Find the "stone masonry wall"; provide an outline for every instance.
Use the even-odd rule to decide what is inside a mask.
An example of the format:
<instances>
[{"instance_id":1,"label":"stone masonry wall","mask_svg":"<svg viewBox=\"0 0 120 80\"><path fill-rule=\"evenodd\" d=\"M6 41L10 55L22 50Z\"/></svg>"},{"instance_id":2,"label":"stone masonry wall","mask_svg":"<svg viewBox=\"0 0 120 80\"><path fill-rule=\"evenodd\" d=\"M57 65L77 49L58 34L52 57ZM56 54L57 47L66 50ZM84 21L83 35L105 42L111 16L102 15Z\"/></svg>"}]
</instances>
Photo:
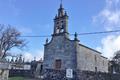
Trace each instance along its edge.
<instances>
[{"instance_id":1,"label":"stone masonry wall","mask_svg":"<svg viewBox=\"0 0 120 80\"><path fill-rule=\"evenodd\" d=\"M77 70L73 72L74 77L72 79L68 78L70 79L66 78L66 74L65 76L66 72L64 70L60 71L53 70L51 69L52 70L47 70L44 72L45 76L44 74L44 79L42 80L120 80L120 74L116 74L104 73L99 72L85 71L81 71Z\"/></svg>"},{"instance_id":2,"label":"stone masonry wall","mask_svg":"<svg viewBox=\"0 0 120 80\"><path fill-rule=\"evenodd\" d=\"M76 80L76 74L74 70L73 72L73 78L71 79L67 78L66 75L66 71L64 70L56 70L48 69L46 70L45 70L43 74L44 74L44 79L42 80Z\"/></svg>"},{"instance_id":3,"label":"stone masonry wall","mask_svg":"<svg viewBox=\"0 0 120 80\"><path fill-rule=\"evenodd\" d=\"M8 80L9 72L9 63L8 63L1 61L0 62L0 80Z\"/></svg>"},{"instance_id":4,"label":"stone masonry wall","mask_svg":"<svg viewBox=\"0 0 120 80\"><path fill-rule=\"evenodd\" d=\"M43 68L54 69L55 67L55 60L60 59L62 61L61 65L61 69L65 69L69 68L72 69L76 69L76 56L75 51L74 42L67 39L63 36L55 36L51 41L51 42L45 45L44 52L44 57Z\"/></svg>"},{"instance_id":5,"label":"stone masonry wall","mask_svg":"<svg viewBox=\"0 0 120 80\"><path fill-rule=\"evenodd\" d=\"M8 80L9 72L9 70L4 70L0 69L0 80Z\"/></svg>"},{"instance_id":6,"label":"stone masonry wall","mask_svg":"<svg viewBox=\"0 0 120 80\"><path fill-rule=\"evenodd\" d=\"M104 72L108 72L108 60L101 55L102 54L85 46L81 44L80 44L78 45L77 46L77 69L85 71L95 71L93 72L97 71Z\"/></svg>"}]
</instances>

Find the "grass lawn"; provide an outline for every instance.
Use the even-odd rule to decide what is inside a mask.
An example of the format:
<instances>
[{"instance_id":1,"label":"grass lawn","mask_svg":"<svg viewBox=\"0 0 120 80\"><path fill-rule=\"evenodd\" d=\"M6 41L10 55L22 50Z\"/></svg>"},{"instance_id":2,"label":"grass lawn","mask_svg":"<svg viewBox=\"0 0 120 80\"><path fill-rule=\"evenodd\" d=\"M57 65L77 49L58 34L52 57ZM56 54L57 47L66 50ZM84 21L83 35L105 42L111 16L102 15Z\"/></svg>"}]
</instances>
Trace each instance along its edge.
<instances>
[{"instance_id":1,"label":"grass lawn","mask_svg":"<svg viewBox=\"0 0 120 80\"><path fill-rule=\"evenodd\" d=\"M10 77L9 80L24 80L24 78L22 77Z\"/></svg>"}]
</instances>

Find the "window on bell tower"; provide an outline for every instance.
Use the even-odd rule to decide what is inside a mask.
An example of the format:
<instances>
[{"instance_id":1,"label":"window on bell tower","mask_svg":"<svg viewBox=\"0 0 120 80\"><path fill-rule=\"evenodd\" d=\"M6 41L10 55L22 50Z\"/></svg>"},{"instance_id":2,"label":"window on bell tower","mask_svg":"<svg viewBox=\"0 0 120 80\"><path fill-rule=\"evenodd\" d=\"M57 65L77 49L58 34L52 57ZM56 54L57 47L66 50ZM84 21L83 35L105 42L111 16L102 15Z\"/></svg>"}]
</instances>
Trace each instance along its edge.
<instances>
[{"instance_id":1,"label":"window on bell tower","mask_svg":"<svg viewBox=\"0 0 120 80\"><path fill-rule=\"evenodd\" d=\"M66 11L64 11L64 7L63 9L62 5L61 3L59 10L58 8L58 15L57 13L54 19L54 30L53 35L58 35L60 33L68 34L68 16ZM65 36L67 36L66 34Z\"/></svg>"},{"instance_id":2,"label":"window on bell tower","mask_svg":"<svg viewBox=\"0 0 120 80\"><path fill-rule=\"evenodd\" d=\"M56 27L56 33L63 33L64 31L64 25L63 21L59 21L61 22L57 22Z\"/></svg>"}]
</instances>

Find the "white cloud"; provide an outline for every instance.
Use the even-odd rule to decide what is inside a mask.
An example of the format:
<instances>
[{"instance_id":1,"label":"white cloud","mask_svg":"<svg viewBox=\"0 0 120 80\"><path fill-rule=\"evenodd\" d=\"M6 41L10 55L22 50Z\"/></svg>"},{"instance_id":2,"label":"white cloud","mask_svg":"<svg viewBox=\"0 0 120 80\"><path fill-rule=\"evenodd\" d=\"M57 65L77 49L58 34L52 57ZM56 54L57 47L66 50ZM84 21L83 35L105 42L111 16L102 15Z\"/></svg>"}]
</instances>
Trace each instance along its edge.
<instances>
[{"instance_id":1,"label":"white cloud","mask_svg":"<svg viewBox=\"0 0 120 80\"><path fill-rule=\"evenodd\" d=\"M93 22L94 22L104 27L105 30L113 30L120 29L120 0L106 0L106 5L103 10L101 10L98 14L98 15L93 17ZM111 58L113 56L114 52L117 52L115 51L120 50L120 37L119 33L115 34L106 36L105 37L101 39L101 45L96 48L97 50L102 52L105 57Z\"/></svg>"},{"instance_id":2,"label":"white cloud","mask_svg":"<svg viewBox=\"0 0 120 80\"><path fill-rule=\"evenodd\" d=\"M36 58L36 60L40 60L43 59L43 52L44 54L43 50L37 50L35 54L34 55Z\"/></svg>"},{"instance_id":3,"label":"white cloud","mask_svg":"<svg viewBox=\"0 0 120 80\"><path fill-rule=\"evenodd\" d=\"M119 49L120 51L120 35L110 35L106 37L101 40L101 44L103 44L101 46L96 48L98 51L102 52L104 56L109 58L113 57L114 52L118 51Z\"/></svg>"},{"instance_id":4,"label":"white cloud","mask_svg":"<svg viewBox=\"0 0 120 80\"><path fill-rule=\"evenodd\" d=\"M35 59L38 61L42 59L43 60L44 55L44 51L42 49L31 51L23 51L16 49L13 50L8 52L9 54L7 58L11 60L13 55L14 57L15 55L14 60L21 55L23 56L21 57L25 59L25 61L29 61L29 62Z\"/></svg>"},{"instance_id":5,"label":"white cloud","mask_svg":"<svg viewBox=\"0 0 120 80\"><path fill-rule=\"evenodd\" d=\"M33 57L31 53L27 52L25 52L23 56L25 59L25 61L29 61L33 60Z\"/></svg>"},{"instance_id":6,"label":"white cloud","mask_svg":"<svg viewBox=\"0 0 120 80\"><path fill-rule=\"evenodd\" d=\"M106 0L106 5L102 11L101 12L100 11L98 15L93 17L93 22L98 23L103 25L106 30L112 30L116 28L120 28L120 0Z\"/></svg>"},{"instance_id":7,"label":"white cloud","mask_svg":"<svg viewBox=\"0 0 120 80\"><path fill-rule=\"evenodd\" d=\"M37 50L33 53L29 52L24 52L23 55L24 59L25 57L25 61L29 61L34 60L35 57L37 61L43 59L43 50Z\"/></svg>"}]
</instances>

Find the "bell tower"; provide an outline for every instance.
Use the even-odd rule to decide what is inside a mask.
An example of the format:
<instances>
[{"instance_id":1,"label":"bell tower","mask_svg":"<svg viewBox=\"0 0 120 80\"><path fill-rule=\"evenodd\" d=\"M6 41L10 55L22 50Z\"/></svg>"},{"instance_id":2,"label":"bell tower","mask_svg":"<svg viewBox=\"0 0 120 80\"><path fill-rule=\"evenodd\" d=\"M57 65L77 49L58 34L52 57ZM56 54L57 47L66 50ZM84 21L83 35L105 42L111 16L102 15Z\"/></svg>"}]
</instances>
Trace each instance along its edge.
<instances>
[{"instance_id":1,"label":"bell tower","mask_svg":"<svg viewBox=\"0 0 120 80\"><path fill-rule=\"evenodd\" d=\"M60 7L58 10L58 15L57 13L54 19L54 29L53 36L61 35L62 34L68 37L68 16L66 11L64 11L64 9L62 5L62 4L61 2Z\"/></svg>"}]
</instances>

